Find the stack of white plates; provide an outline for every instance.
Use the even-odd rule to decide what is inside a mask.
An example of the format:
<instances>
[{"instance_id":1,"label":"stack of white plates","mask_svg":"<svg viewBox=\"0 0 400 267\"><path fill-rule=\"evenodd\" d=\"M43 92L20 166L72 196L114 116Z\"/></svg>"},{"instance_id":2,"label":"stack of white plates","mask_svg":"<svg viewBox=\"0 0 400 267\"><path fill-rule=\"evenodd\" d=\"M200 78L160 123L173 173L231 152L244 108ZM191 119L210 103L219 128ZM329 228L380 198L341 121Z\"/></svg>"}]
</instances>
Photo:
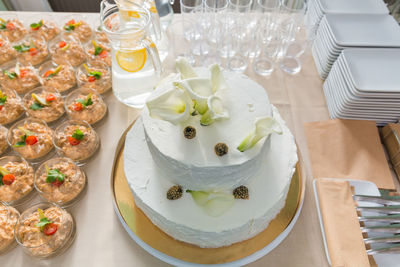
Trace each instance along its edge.
<instances>
[{"instance_id":1,"label":"stack of white plates","mask_svg":"<svg viewBox=\"0 0 400 267\"><path fill-rule=\"evenodd\" d=\"M344 50L333 65L332 69L323 86L331 118L356 119L363 120L375 120L379 126L392 122L397 122L400 117L400 49L364 48L350 48Z\"/></svg>"},{"instance_id":2,"label":"stack of white plates","mask_svg":"<svg viewBox=\"0 0 400 267\"><path fill-rule=\"evenodd\" d=\"M313 55L319 75L325 80L333 64L343 49L351 47L375 47L379 48L388 47L400 47L400 27L391 15L376 15L354 14L326 14L321 21L314 43L312 50Z\"/></svg>"},{"instance_id":3,"label":"stack of white plates","mask_svg":"<svg viewBox=\"0 0 400 267\"><path fill-rule=\"evenodd\" d=\"M308 6L307 17L312 25L318 25L320 22L324 14L388 14L389 11L385 4L382 0L310 0Z\"/></svg>"}]
</instances>

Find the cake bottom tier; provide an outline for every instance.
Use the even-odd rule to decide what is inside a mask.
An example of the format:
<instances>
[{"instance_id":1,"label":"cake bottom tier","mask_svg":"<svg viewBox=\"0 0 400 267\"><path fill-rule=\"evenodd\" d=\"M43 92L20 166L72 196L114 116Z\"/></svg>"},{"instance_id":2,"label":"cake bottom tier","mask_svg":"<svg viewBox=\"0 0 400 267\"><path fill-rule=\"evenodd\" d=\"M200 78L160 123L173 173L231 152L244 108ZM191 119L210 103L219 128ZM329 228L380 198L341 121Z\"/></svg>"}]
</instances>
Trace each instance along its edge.
<instances>
[{"instance_id":1,"label":"cake bottom tier","mask_svg":"<svg viewBox=\"0 0 400 267\"><path fill-rule=\"evenodd\" d=\"M126 176L136 204L156 226L175 239L202 247L212 248L226 246L248 239L263 231L284 206L291 180L297 161L297 148L292 135L277 111L275 109L274 116L282 125L283 135L271 135L271 147L265 154L264 163L248 186L250 196L248 200L236 200L233 206L226 212L218 217L212 217L208 215L195 203L190 194L186 193L178 200L167 200L166 195L167 190L174 185L166 178L164 173L155 164L148 149L145 139L143 127L140 120L135 124L127 135L124 152L124 167Z\"/></svg>"}]
</instances>

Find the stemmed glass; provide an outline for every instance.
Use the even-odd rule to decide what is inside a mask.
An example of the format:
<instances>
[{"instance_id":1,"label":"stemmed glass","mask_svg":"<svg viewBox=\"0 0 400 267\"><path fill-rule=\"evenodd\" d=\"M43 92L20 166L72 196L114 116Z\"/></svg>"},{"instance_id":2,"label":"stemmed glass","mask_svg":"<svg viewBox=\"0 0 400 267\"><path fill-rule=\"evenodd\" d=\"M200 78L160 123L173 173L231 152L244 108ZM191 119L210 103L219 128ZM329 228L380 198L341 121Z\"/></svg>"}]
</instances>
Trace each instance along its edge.
<instances>
[{"instance_id":1,"label":"stemmed glass","mask_svg":"<svg viewBox=\"0 0 400 267\"><path fill-rule=\"evenodd\" d=\"M247 17L251 7L252 0L229 0L228 14L228 21L231 31L230 37L228 40L231 42L233 51L232 56L228 58L228 68L233 71L243 72L247 68L248 62L248 58L250 49L251 37L251 32L247 30Z\"/></svg>"}]
</instances>

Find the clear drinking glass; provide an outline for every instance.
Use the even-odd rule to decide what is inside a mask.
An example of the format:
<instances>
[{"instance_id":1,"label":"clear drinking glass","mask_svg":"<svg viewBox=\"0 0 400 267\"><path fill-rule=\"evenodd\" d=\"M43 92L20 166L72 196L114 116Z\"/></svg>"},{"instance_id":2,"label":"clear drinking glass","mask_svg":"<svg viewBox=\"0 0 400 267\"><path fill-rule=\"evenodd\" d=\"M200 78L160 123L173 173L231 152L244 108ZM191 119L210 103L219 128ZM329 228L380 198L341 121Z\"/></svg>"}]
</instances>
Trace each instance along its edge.
<instances>
[{"instance_id":1,"label":"clear drinking glass","mask_svg":"<svg viewBox=\"0 0 400 267\"><path fill-rule=\"evenodd\" d=\"M258 20L257 42L260 49L261 55L254 60L253 67L255 72L261 75L268 75L272 73L274 69L274 64L279 55L279 51L282 49L283 39L282 41L283 36L278 25L278 14L280 6L280 0L257 0L257 7L260 13Z\"/></svg>"},{"instance_id":2,"label":"clear drinking glass","mask_svg":"<svg viewBox=\"0 0 400 267\"><path fill-rule=\"evenodd\" d=\"M158 81L162 74L162 68L160 59L157 48L150 36L152 22L150 12L146 9L135 3L129 3L129 5L117 4L112 0L102 0L100 15L102 26L112 46L112 72L113 92L118 99L125 104L135 108L142 108L147 98L152 91L154 86Z\"/></svg>"},{"instance_id":3,"label":"clear drinking glass","mask_svg":"<svg viewBox=\"0 0 400 267\"><path fill-rule=\"evenodd\" d=\"M232 49L235 51L234 55L228 58L228 68L233 71L242 72L246 69L248 64L249 46L251 39L251 33L247 29L248 26L247 21L251 7L252 0L229 0L228 12L228 16L229 22L232 25L231 28L230 42L232 43Z\"/></svg>"},{"instance_id":4,"label":"clear drinking glass","mask_svg":"<svg viewBox=\"0 0 400 267\"><path fill-rule=\"evenodd\" d=\"M183 23L183 18L179 18L181 19L175 20L168 26L167 30L167 34L170 41L170 49L169 51L173 58L184 57L190 64L194 64L195 63L195 59L192 53L191 54L190 44L189 40L185 38L183 25L188 23L189 22Z\"/></svg>"}]
</instances>

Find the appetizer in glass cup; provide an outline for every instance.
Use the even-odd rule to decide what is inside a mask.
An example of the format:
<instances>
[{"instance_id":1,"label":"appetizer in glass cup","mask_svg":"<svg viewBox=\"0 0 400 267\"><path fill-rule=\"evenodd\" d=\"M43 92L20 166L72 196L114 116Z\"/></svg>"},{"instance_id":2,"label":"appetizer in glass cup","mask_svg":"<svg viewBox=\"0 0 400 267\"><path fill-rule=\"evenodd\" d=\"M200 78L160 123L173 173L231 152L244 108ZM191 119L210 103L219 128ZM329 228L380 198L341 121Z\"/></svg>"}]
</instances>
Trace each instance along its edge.
<instances>
[{"instance_id":1,"label":"appetizer in glass cup","mask_svg":"<svg viewBox=\"0 0 400 267\"><path fill-rule=\"evenodd\" d=\"M107 106L104 101L101 95L91 89L84 88L80 88L73 91L66 97L65 102L65 106L67 114L70 119L75 120L85 121L91 125L95 124L104 118L107 113Z\"/></svg>"},{"instance_id":2,"label":"appetizer in glass cup","mask_svg":"<svg viewBox=\"0 0 400 267\"><path fill-rule=\"evenodd\" d=\"M0 234L1 232L0 239L0 255L5 253L16 246L16 242L14 236L14 228L18 219L20 215L18 211L14 208L6 203L0 200Z\"/></svg>"},{"instance_id":3,"label":"appetizer in glass cup","mask_svg":"<svg viewBox=\"0 0 400 267\"><path fill-rule=\"evenodd\" d=\"M70 120L63 123L56 128L53 140L54 145L59 156L64 156L70 158L74 161L79 165L83 165L85 163L98 151L100 144L100 139L98 135L92 127L85 121Z\"/></svg>"},{"instance_id":4,"label":"appetizer in glass cup","mask_svg":"<svg viewBox=\"0 0 400 267\"><path fill-rule=\"evenodd\" d=\"M64 158L54 158L45 162L36 170L34 184L41 197L47 201L55 203L63 207L69 207L75 203L83 196L84 190L87 185L87 181L85 173L71 159L63 157Z\"/></svg>"},{"instance_id":5,"label":"appetizer in glass cup","mask_svg":"<svg viewBox=\"0 0 400 267\"><path fill-rule=\"evenodd\" d=\"M75 222L72 215L58 205L46 202L42 202L32 206L23 212L17 221L15 228L15 237L17 242L23 249L25 253L35 258L49 258L61 254L71 245L74 240L76 232Z\"/></svg>"},{"instance_id":6,"label":"appetizer in glass cup","mask_svg":"<svg viewBox=\"0 0 400 267\"><path fill-rule=\"evenodd\" d=\"M65 114L64 102L63 98L57 90L43 87L39 87L26 94L23 100L26 111L28 115L34 118L40 119L48 123L54 122L63 116L64 112Z\"/></svg>"},{"instance_id":7,"label":"appetizer in glass cup","mask_svg":"<svg viewBox=\"0 0 400 267\"><path fill-rule=\"evenodd\" d=\"M49 44L49 48L53 61L58 65L64 65L69 64L75 67L81 64L86 61L87 57L85 52L79 40L71 36L63 34L59 36L52 40Z\"/></svg>"},{"instance_id":8,"label":"appetizer in glass cup","mask_svg":"<svg viewBox=\"0 0 400 267\"><path fill-rule=\"evenodd\" d=\"M32 64L30 65L36 66L43 62L47 59L49 55L47 41L43 37L39 36L27 36L26 38L13 45L13 48L16 50L18 54L17 58L19 62L23 65Z\"/></svg>"},{"instance_id":9,"label":"appetizer in glass cup","mask_svg":"<svg viewBox=\"0 0 400 267\"><path fill-rule=\"evenodd\" d=\"M79 15L69 16L64 24L63 29L65 34L71 35L77 38L83 43L87 42L92 36L92 29L84 19L84 17Z\"/></svg>"},{"instance_id":10,"label":"appetizer in glass cup","mask_svg":"<svg viewBox=\"0 0 400 267\"><path fill-rule=\"evenodd\" d=\"M0 74L0 83L3 88L14 90L20 95L24 95L27 92L40 85L40 79L36 69L30 64L25 65L21 65L20 63L14 61L6 64L7 65L2 66L2 71Z\"/></svg>"},{"instance_id":11,"label":"appetizer in glass cup","mask_svg":"<svg viewBox=\"0 0 400 267\"><path fill-rule=\"evenodd\" d=\"M18 156L6 156L1 158L0 159L0 200L5 202L10 205L17 206L24 204L32 198L35 192L34 190L34 171L31 165L27 161L22 158Z\"/></svg>"},{"instance_id":12,"label":"appetizer in glass cup","mask_svg":"<svg viewBox=\"0 0 400 267\"><path fill-rule=\"evenodd\" d=\"M29 30L30 34L40 36L44 38L47 41L51 40L57 36L61 31L60 29L55 22L45 19L40 19L37 17L33 17L35 18L30 19Z\"/></svg>"},{"instance_id":13,"label":"appetizer in glass cup","mask_svg":"<svg viewBox=\"0 0 400 267\"><path fill-rule=\"evenodd\" d=\"M82 64L77 70L77 77L79 86L86 88L94 89L97 93L102 94L110 90L112 86L112 81L110 68L105 63L99 62L91 62L91 64Z\"/></svg>"},{"instance_id":14,"label":"appetizer in glass cup","mask_svg":"<svg viewBox=\"0 0 400 267\"><path fill-rule=\"evenodd\" d=\"M107 64L107 66L111 67L111 50L109 46L95 40L91 40L91 42L88 42L85 46L87 52L91 61L98 61Z\"/></svg>"},{"instance_id":15,"label":"appetizer in glass cup","mask_svg":"<svg viewBox=\"0 0 400 267\"><path fill-rule=\"evenodd\" d=\"M0 65L15 59L16 58L18 54L17 52L12 46L8 39L4 36L0 36Z\"/></svg>"},{"instance_id":16,"label":"appetizer in glass cup","mask_svg":"<svg viewBox=\"0 0 400 267\"><path fill-rule=\"evenodd\" d=\"M39 68L39 74L42 80L43 87L48 88L55 89L62 94L68 91L73 88L77 85L77 81L75 76L75 72L70 64L66 64L58 65L53 62L49 61L42 64Z\"/></svg>"},{"instance_id":17,"label":"appetizer in glass cup","mask_svg":"<svg viewBox=\"0 0 400 267\"><path fill-rule=\"evenodd\" d=\"M22 22L18 20L16 15L14 14L8 14L6 15L2 15L2 17L0 17L0 35L6 37L7 37L10 42L14 42L18 41L22 39L26 36L27 32Z\"/></svg>"},{"instance_id":18,"label":"appetizer in glass cup","mask_svg":"<svg viewBox=\"0 0 400 267\"><path fill-rule=\"evenodd\" d=\"M22 117L25 111L23 105L23 103L20 97L14 90L8 89L1 89L0 92L0 124L6 125L11 123Z\"/></svg>"},{"instance_id":19,"label":"appetizer in glass cup","mask_svg":"<svg viewBox=\"0 0 400 267\"><path fill-rule=\"evenodd\" d=\"M100 25L96 27L94 31L95 35L95 39L99 42L105 44L109 44L109 41L107 36L103 30L101 26L102 25Z\"/></svg>"},{"instance_id":20,"label":"appetizer in glass cup","mask_svg":"<svg viewBox=\"0 0 400 267\"><path fill-rule=\"evenodd\" d=\"M14 151L24 158L32 163L36 163L46 159L46 158L53 149L53 144L52 139L53 135L53 131L43 120L32 118L28 118L17 122L9 129L8 136L8 142Z\"/></svg>"}]
</instances>

